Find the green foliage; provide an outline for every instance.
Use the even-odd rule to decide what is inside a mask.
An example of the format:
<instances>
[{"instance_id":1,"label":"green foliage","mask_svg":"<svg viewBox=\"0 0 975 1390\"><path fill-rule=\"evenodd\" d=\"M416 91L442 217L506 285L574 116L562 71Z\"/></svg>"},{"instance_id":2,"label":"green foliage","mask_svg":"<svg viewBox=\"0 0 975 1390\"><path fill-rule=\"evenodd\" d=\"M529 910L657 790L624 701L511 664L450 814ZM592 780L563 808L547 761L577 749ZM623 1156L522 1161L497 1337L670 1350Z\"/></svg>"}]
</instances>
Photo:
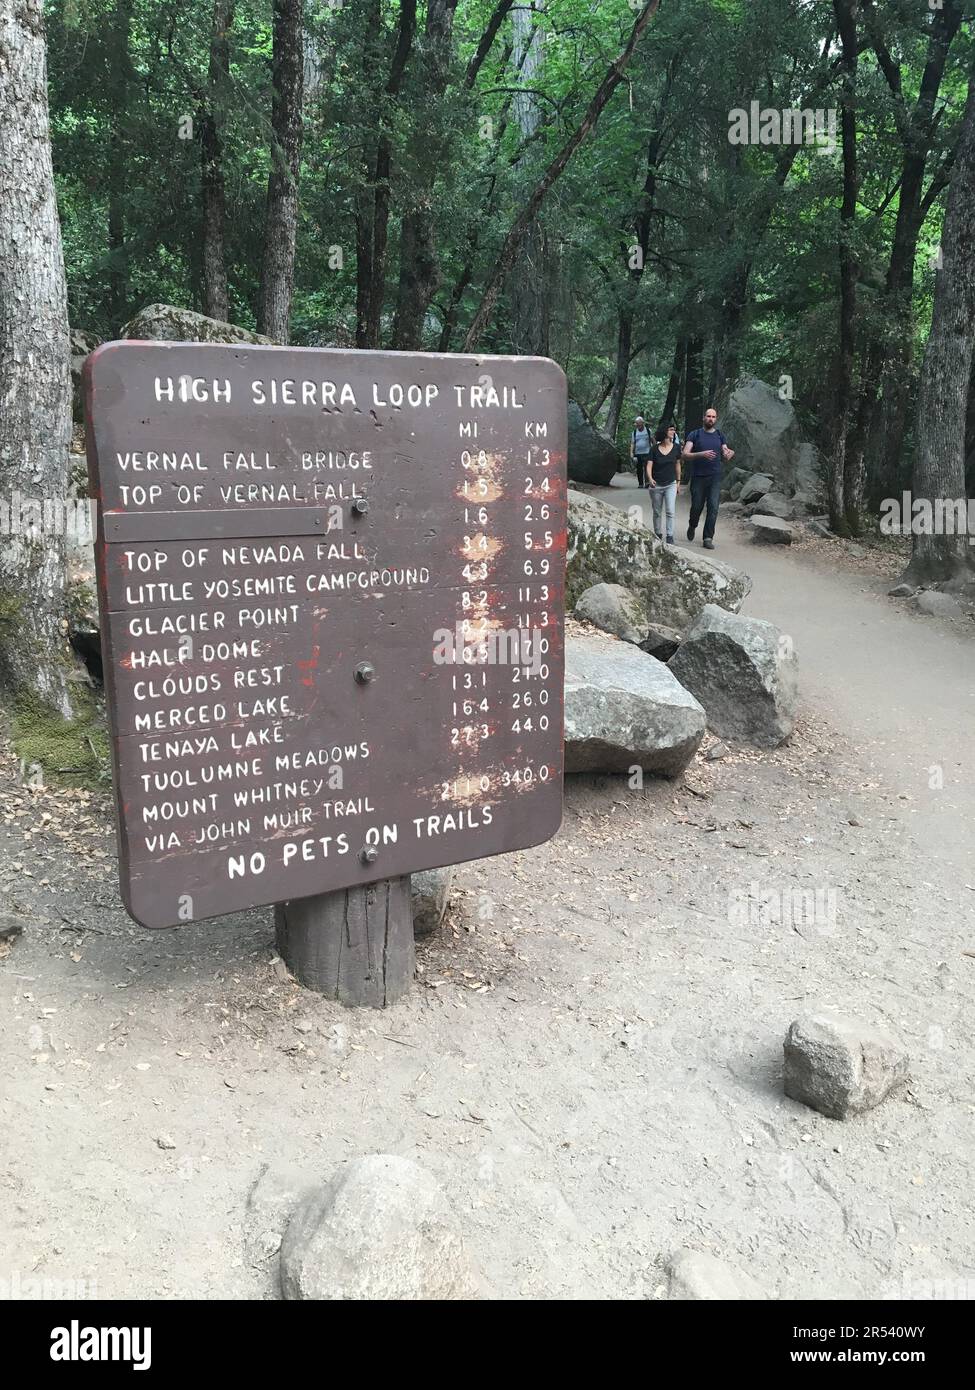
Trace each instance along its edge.
<instances>
[{"instance_id":1,"label":"green foliage","mask_svg":"<svg viewBox=\"0 0 975 1390\"><path fill-rule=\"evenodd\" d=\"M551 347L582 403L591 408L613 379L621 307L632 299L634 355L619 429L639 406L652 418L663 405L676 341L685 333L702 338L705 381L729 320L735 280L747 265L744 312L735 332L741 366L771 379L790 374L800 415L828 426L837 339L841 153L801 149L778 190L779 146L730 144L729 113L738 108L838 107L833 4L828 0L686 0L661 6L638 47L625 79L546 200L540 219L545 252L532 272L548 279ZM357 216L375 206L377 143L389 139L389 247L385 265L383 337L390 341L398 282L400 220L431 196L441 280L426 319L425 346L458 350L505 235L537 180L579 121L629 33L636 13L625 0L537 0L529 18L545 35L532 65L517 71L518 33L509 13L470 87L464 75L494 8L494 0L458 0L448 89L431 96L425 3L397 97L386 94L402 16L398 0L348 0L306 5L307 89L292 333L295 342L352 344L356 325ZM206 90L213 0L54 0L47 8L53 139L74 325L109 336L143 303L160 300L201 308L201 171L199 117ZM228 204L227 259L233 320L253 327L263 252L263 222L271 143L270 0L237 0L230 34L231 82L222 111ZM860 186L854 237L858 271L858 331L865 340L884 320L886 275L898 206L901 159L892 93L865 35L856 95ZM886 44L901 66L905 102L918 94L933 15L920 3L874 8ZM951 51L939 99L941 112L926 174L927 183L951 149L966 88L967 32ZM927 262L937 245L944 193L932 199L921 234L912 323L917 361L930 314L932 279ZM513 275L482 347L510 351L520 307ZM645 270L634 278L629 263L649 174L654 184ZM109 235L110 202L124 186L124 236ZM663 133L656 163L647 163L656 130Z\"/></svg>"}]
</instances>

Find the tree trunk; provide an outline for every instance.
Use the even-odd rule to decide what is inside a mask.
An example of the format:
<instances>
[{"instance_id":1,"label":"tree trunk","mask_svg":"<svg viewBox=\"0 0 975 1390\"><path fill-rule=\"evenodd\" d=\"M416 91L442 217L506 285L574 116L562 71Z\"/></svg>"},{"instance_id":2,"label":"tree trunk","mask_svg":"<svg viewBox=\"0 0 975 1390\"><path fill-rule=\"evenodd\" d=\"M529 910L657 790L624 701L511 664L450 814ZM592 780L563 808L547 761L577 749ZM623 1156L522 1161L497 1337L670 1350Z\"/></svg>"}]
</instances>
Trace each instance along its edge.
<instances>
[{"instance_id":1,"label":"tree trunk","mask_svg":"<svg viewBox=\"0 0 975 1390\"><path fill-rule=\"evenodd\" d=\"M11 538L0 550L0 679L15 691L33 694L67 718L72 713L66 678L69 668L61 623L66 614L64 530L56 525L31 534L22 528L21 501L29 498L62 509L66 500L71 406L66 284L51 157L44 32L41 0L0 4L0 228L0 485L3 510L17 508L7 520Z\"/></svg>"},{"instance_id":2,"label":"tree trunk","mask_svg":"<svg viewBox=\"0 0 975 1390\"><path fill-rule=\"evenodd\" d=\"M843 164L843 191L839 233L840 305L839 352L836 415L837 424L836 437L829 455L828 498L831 528L841 534L859 535L862 529L863 479L862 466L854 451L847 449L852 404L855 350L855 325L857 273L853 242L858 194L856 114L857 42L857 0L834 0L834 11L841 40L843 81L841 104L841 121Z\"/></svg>"},{"instance_id":3,"label":"tree trunk","mask_svg":"<svg viewBox=\"0 0 975 1390\"><path fill-rule=\"evenodd\" d=\"M686 359L686 340L683 336L679 336L675 346L674 358L668 385L667 395L661 416L661 423L676 423L678 418L678 409Z\"/></svg>"},{"instance_id":4,"label":"tree trunk","mask_svg":"<svg viewBox=\"0 0 975 1390\"><path fill-rule=\"evenodd\" d=\"M700 336L687 339L685 374L685 397L684 438L691 429L702 427L705 407L702 357L703 359L704 342Z\"/></svg>"},{"instance_id":5,"label":"tree trunk","mask_svg":"<svg viewBox=\"0 0 975 1390\"><path fill-rule=\"evenodd\" d=\"M128 183L127 134L128 87L130 72L129 46L134 0L117 0L111 23L109 42L109 67L111 87L110 107L111 115L108 133L109 158L107 198L108 208L108 237L107 310L114 328L120 327L128 317L128 253L126 241L126 210L129 193Z\"/></svg>"},{"instance_id":6,"label":"tree trunk","mask_svg":"<svg viewBox=\"0 0 975 1390\"><path fill-rule=\"evenodd\" d=\"M414 977L415 961L410 875L281 904L275 910L276 944L281 957L301 984L347 1006L387 1007L407 992Z\"/></svg>"},{"instance_id":7,"label":"tree trunk","mask_svg":"<svg viewBox=\"0 0 975 1390\"><path fill-rule=\"evenodd\" d=\"M271 164L268 186L262 271L258 312L258 331L282 343L289 342L298 215L298 185L301 153L304 64L303 51L303 0L274 0L272 75L273 86Z\"/></svg>"},{"instance_id":8,"label":"tree trunk","mask_svg":"<svg viewBox=\"0 0 975 1390\"><path fill-rule=\"evenodd\" d=\"M914 498L943 503L965 498L965 432L975 333L975 229L970 212L975 202L975 70L970 75L968 96L941 239L942 267L937 273L931 330L924 353L917 412L920 439L914 469ZM968 535L926 534L913 537L913 555L904 578L911 583L959 584L971 579L975 565Z\"/></svg>"},{"instance_id":9,"label":"tree trunk","mask_svg":"<svg viewBox=\"0 0 975 1390\"><path fill-rule=\"evenodd\" d=\"M229 90L230 66L228 33L233 21L234 0L214 0L209 63L207 102L202 118L201 138L203 223L202 242L203 313L214 319L228 322L230 315L225 250L226 202L222 134Z\"/></svg>"},{"instance_id":10,"label":"tree trunk","mask_svg":"<svg viewBox=\"0 0 975 1390\"><path fill-rule=\"evenodd\" d=\"M547 239L544 224L536 216L528 228L511 269L506 288L506 297L509 311L511 348L515 353L548 356L550 348L550 328L549 279L546 273ZM544 0L537 0L533 6L521 5L514 8L511 15L513 41L511 61L517 84L536 84L540 82L544 64ZM520 90L513 95L513 114L525 143L537 133L541 118L538 96L531 90Z\"/></svg>"},{"instance_id":11,"label":"tree trunk","mask_svg":"<svg viewBox=\"0 0 975 1390\"><path fill-rule=\"evenodd\" d=\"M923 189L928 158L933 147L940 117L936 109L950 48L960 28L962 13L957 0L944 0L935 9L930 23L927 49L916 100L910 108L906 104L900 65L886 45L874 0L864 0L863 10L870 41L893 98L895 120L903 152L895 226L883 302L877 313L878 330L866 353L874 369L864 375L865 395L860 408L868 492L871 500L877 503L893 483L891 464L900 460L905 435L913 351L913 284L918 241L928 202Z\"/></svg>"},{"instance_id":12,"label":"tree trunk","mask_svg":"<svg viewBox=\"0 0 975 1390\"><path fill-rule=\"evenodd\" d=\"M423 327L428 308L441 283L441 269L437 252L434 219L434 189L438 173L447 164L449 138L444 126L447 115L443 105L453 57L453 21L457 0L428 0L423 59L423 86L426 127L424 134L417 132L416 142L421 154L421 164L412 192L413 207L404 214L401 226L400 275L397 305L394 321L393 346L401 350L417 350L423 347Z\"/></svg>"},{"instance_id":13,"label":"tree trunk","mask_svg":"<svg viewBox=\"0 0 975 1390\"><path fill-rule=\"evenodd\" d=\"M620 83L640 37L659 7L660 0L649 0L637 16L625 47L608 70L588 107L583 119L543 174L506 237L465 340L465 351L473 353L493 315L498 297L532 223L549 191L567 166L573 155L597 122L602 111Z\"/></svg>"}]
</instances>

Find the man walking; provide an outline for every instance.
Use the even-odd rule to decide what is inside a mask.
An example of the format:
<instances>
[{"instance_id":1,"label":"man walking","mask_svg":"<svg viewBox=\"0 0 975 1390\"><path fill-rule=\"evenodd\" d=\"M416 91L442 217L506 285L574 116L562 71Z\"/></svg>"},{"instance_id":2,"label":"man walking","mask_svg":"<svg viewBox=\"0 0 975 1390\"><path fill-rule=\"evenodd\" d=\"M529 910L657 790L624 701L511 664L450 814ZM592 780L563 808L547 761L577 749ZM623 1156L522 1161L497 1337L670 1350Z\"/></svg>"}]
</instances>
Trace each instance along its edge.
<instances>
[{"instance_id":1,"label":"man walking","mask_svg":"<svg viewBox=\"0 0 975 1390\"><path fill-rule=\"evenodd\" d=\"M705 412L703 427L691 431L687 436L683 449L683 458L694 465L690 482L691 507L686 539L693 541L702 512L706 509L703 537L703 547L709 549L714 549L714 535L720 500L723 465L734 457L734 452L727 444L723 435L717 428L717 411L712 407Z\"/></svg>"},{"instance_id":2,"label":"man walking","mask_svg":"<svg viewBox=\"0 0 975 1390\"><path fill-rule=\"evenodd\" d=\"M652 444L649 430L642 415L638 415L635 420L634 427L631 437L630 456L635 462L638 481L638 485L641 489L647 486L647 463L651 452Z\"/></svg>"}]
</instances>

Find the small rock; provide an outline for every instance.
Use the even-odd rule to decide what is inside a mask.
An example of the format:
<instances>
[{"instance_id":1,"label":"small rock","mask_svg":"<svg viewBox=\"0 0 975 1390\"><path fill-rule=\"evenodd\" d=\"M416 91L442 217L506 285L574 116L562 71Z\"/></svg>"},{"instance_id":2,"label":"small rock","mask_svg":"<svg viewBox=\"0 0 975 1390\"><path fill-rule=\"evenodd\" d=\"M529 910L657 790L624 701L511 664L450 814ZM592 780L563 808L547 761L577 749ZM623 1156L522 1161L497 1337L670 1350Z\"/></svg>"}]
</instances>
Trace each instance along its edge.
<instances>
[{"instance_id":1,"label":"small rock","mask_svg":"<svg viewBox=\"0 0 975 1390\"><path fill-rule=\"evenodd\" d=\"M671 1300L710 1300L767 1301L768 1296L756 1282L746 1273L708 1253L682 1249L672 1256L666 1268L669 1277L668 1296Z\"/></svg>"},{"instance_id":2,"label":"small rock","mask_svg":"<svg viewBox=\"0 0 975 1390\"><path fill-rule=\"evenodd\" d=\"M908 1072L908 1056L902 1043L884 1028L871 1026L832 1010L825 1009L800 1017L791 1024L784 1043L785 1064L784 1085L786 1095L809 1106L834 1119L844 1119L861 1113L881 1103L893 1089L906 1079Z\"/></svg>"},{"instance_id":3,"label":"small rock","mask_svg":"<svg viewBox=\"0 0 975 1390\"><path fill-rule=\"evenodd\" d=\"M158 1147L163 1150L175 1150L176 1146L175 1140L169 1134L161 1134L157 1136L155 1141Z\"/></svg>"},{"instance_id":4,"label":"small rock","mask_svg":"<svg viewBox=\"0 0 975 1390\"><path fill-rule=\"evenodd\" d=\"M911 585L906 583L900 583L888 591L888 595L895 598L910 598L914 596L916 592L915 588Z\"/></svg>"},{"instance_id":5,"label":"small rock","mask_svg":"<svg viewBox=\"0 0 975 1390\"><path fill-rule=\"evenodd\" d=\"M827 539L836 539L824 520L816 519L811 519L805 523L808 530L815 535Z\"/></svg>"},{"instance_id":6,"label":"small rock","mask_svg":"<svg viewBox=\"0 0 975 1390\"><path fill-rule=\"evenodd\" d=\"M12 916L6 915L0 916L0 941L8 942L12 941L22 935L24 928L23 923Z\"/></svg>"},{"instance_id":7,"label":"small rock","mask_svg":"<svg viewBox=\"0 0 975 1390\"><path fill-rule=\"evenodd\" d=\"M935 590L927 590L919 593L913 598L913 604L916 610L930 616L949 618L960 618L964 616L961 606L951 595Z\"/></svg>"},{"instance_id":8,"label":"small rock","mask_svg":"<svg viewBox=\"0 0 975 1390\"><path fill-rule=\"evenodd\" d=\"M712 745L705 755L707 761L716 761L724 758L729 755L729 750L726 744L719 742Z\"/></svg>"},{"instance_id":9,"label":"small rock","mask_svg":"<svg viewBox=\"0 0 975 1390\"><path fill-rule=\"evenodd\" d=\"M467 1258L458 1224L434 1178L416 1163L403 1157L382 1154L365 1156L346 1165L328 1185L304 1198L288 1225L281 1247L281 1287L285 1299L322 1300L463 1300L477 1297L477 1285Z\"/></svg>"}]
</instances>

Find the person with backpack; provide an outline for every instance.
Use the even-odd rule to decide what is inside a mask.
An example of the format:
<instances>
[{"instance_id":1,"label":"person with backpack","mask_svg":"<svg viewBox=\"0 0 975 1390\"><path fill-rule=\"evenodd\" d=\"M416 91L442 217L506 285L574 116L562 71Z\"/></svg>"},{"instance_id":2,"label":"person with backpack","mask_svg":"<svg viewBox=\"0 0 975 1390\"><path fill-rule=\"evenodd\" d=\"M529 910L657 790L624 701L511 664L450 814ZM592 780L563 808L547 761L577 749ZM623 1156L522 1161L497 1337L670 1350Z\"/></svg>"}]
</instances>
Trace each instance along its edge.
<instances>
[{"instance_id":1,"label":"person with backpack","mask_svg":"<svg viewBox=\"0 0 975 1390\"><path fill-rule=\"evenodd\" d=\"M647 462L651 452L652 442L649 430L642 415L637 415L634 424L634 429L631 436L630 455L631 459L635 461L638 485L641 489L647 486Z\"/></svg>"},{"instance_id":2,"label":"person with backpack","mask_svg":"<svg viewBox=\"0 0 975 1390\"><path fill-rule=\"evenodd\" d=\"M661 522L664 512L666 516L666 544L673 544L676 497L681 481L681 452L674 425L661 425L655 432L655 440L648 463L648 485L653 513L653 528L657 538L663 540Z\"/></svg>"},{"instance_id":3,"label":"person with backpack","mask_svg":"<svg viewBox=\"0 0 975 1390\"><path fill-rule=\"evenodd\" d=\"M723 465L734 457L734 453L717 427L717 411L711 406L705 413L703 426L688 433L681 456L694 465L690 482L691 504L687 539L692 542L702 513L706 510L703 538L703 548L714 549L714 536L720 501Z\"/></svg>"}]
</instances>

